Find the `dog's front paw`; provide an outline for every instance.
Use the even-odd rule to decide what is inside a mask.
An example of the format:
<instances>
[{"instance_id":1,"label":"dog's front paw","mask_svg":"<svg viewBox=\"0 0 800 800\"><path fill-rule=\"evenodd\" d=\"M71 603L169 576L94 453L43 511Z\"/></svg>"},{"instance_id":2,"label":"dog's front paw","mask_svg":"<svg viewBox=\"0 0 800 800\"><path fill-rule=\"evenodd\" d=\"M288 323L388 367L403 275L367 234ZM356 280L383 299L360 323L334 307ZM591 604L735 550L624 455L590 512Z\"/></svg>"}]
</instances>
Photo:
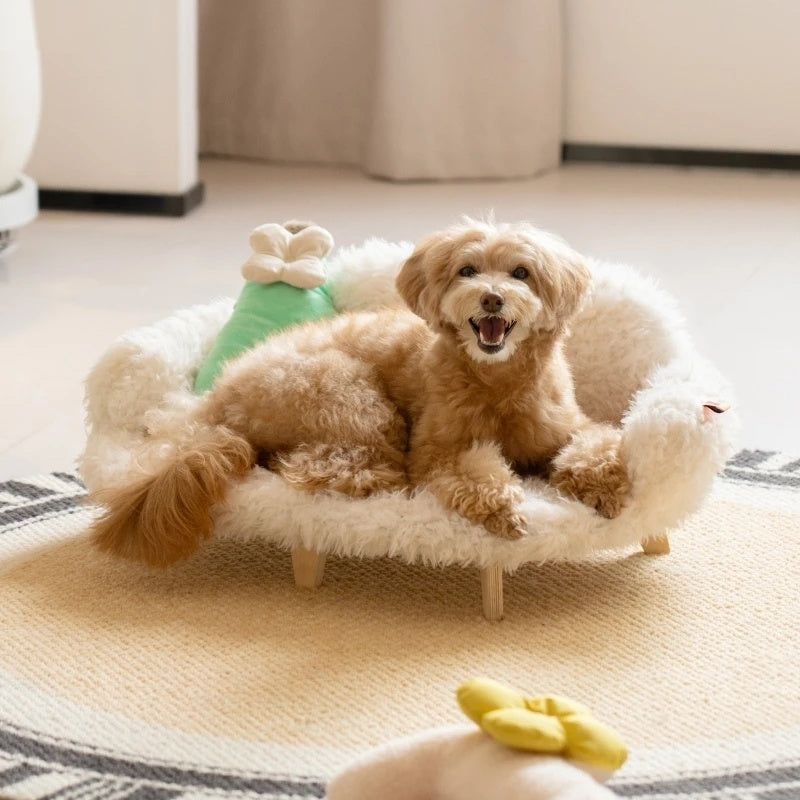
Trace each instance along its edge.
<instances>
[{"instance_id":1,"label":"dog's front paw","mask_svg":"<svg viewBox=\"0 0 800 800\"><path fill-rule=\"evenodd\" d=\"M606 480L602 486L594 488L590 487L583 487L581 493L577 498L585 504L596 510L598 514L608 519L614 519L621 513L624 507L628 491L627 476L617 476L611 481Z\"/></svg>"},{"instance_id":2,"label":"dog's front paw","mask_svg":"<svg viewBox=\"0 0 800 800\"><path fill-rule=\"evenodd\" d=\"M490 514L483 522L484 526L489 532L498 537L509 540L515 540L520 538L527 533L527 525L524 518L520 515L508 510L502 510Z\"/></svg>"},{"instance_id":3,"label":"dog's front paw","mask_svg":"<svg viewBox=\"0 0 800 800\"><path fill-rule=\"evenodd\" d=\"M559 491L580 501L594 509L601 515L611 520L621 513L630 490L630 484L624 464L618 459L601 460L597 459L580 465L572 465L556 469L551 476L551 482Z\"/></svg>"},{"instance_id":4,"label":"dog's front paw","mask_svg":"<svg viewBox=\"0 0 800 800\"><path fill-rule=\"evenodd\" d=\"M627 472L623 463L616 461L608 465L603 474L602 486L589 497L589 504L593 506L599 514L609 519L616 518L622 511L626 504L630 489L630 485Z\"/></svg>"},{"instance_id":5,"label":"dog's front paw","mask_svg":"<svg viewBox=\"0 0 800 800\"><path fill-rule=\"evenodd\" d=\"M604 517L612 519L618 516L624 507L630 491L630 483L625 463L620 453L621 433L613 427L599 424L575 435L572 440L555 458L552 467L550 481L557 490L586 504Z\"/></svg>"}]
</instances>

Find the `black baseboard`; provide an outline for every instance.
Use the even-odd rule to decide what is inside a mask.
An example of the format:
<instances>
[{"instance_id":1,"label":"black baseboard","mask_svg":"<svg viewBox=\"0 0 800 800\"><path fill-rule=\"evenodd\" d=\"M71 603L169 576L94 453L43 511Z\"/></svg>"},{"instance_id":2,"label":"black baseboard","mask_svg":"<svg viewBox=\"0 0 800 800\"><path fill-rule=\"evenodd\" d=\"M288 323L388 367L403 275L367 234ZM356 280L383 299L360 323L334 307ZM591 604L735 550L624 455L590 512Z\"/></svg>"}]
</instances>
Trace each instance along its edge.
<instances>
[{"instance_id":1,"label":"black baseboard","mask_svg":"<svg viewBox=\"0 0 800 800\"><path fill-rule=\"evenodd\" d=\"M580 144L563 143L562 148L562 159L566 162L587 162L690 166L761 170L800 170L800 153L781 153L769 152L671 148Z\"/></svg>"},{"instance_id":2,"label":"black baseboard","mask_svg":"<svg viewBox=\"0 0 800 800\"><path fill-rule=\"evenodd\" d=\"M165 194L95 192L39 188L39 207L45 209L101 212L179 217L187 214L202 202L204 195L204 185L200 181L183 193L175 195Z\"/></svg>"}]
</instances>

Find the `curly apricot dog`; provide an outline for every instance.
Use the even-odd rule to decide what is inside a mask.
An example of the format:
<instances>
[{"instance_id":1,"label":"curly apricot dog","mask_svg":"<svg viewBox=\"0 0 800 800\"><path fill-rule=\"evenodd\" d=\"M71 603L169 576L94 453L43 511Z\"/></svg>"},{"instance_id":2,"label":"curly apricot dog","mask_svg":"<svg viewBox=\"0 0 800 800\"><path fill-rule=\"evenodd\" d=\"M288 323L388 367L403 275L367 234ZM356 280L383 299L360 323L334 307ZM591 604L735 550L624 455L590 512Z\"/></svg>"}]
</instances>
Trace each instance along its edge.
<instances>
[{"instance_id":1,"label":"curly apricot dog","mask_svg":"<svg viewBox=\"0 0 800 800\"><path fill-rule=\"evenodd\" d=\"M590 275L580 256L558 239L526 224L497 224L469 221L432 235L420 243L398 273L397 288L411 311L380 311L348 314L302 325L270 338L228 364L212 389L202 396L182 439L171 443L171 454L153 471L132 484L99 492L95 499L107 508L94 527L94 540L102 549L159 566L190 555L213 528L212 506L224 500L229 481L243 476L262 458L290 484L305 490L334 490L352 496L425 485L445 506L503 538L518 538L527 528L517 509L522 496L520 473L546 475L555 487L611 518L619 513L628 489L627 472L619 454L619 430L587 419L576 403L570 372L562 351L568 324L589 285Z\"/></svg>"}]
</instances>

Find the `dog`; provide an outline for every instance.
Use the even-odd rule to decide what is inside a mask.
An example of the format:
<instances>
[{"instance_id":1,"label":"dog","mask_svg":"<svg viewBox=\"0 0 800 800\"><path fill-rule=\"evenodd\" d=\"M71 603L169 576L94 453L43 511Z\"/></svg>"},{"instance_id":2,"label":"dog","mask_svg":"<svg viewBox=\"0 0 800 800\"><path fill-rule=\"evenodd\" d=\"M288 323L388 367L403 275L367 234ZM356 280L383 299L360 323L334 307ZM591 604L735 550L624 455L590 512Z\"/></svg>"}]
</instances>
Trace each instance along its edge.
<instances>
[{"instance_id":1,"label":"dog","mask_svg":"<svg viewBox=\"0 0 800 800\"><path fill-rule=\"evenodd\" d=\"M425 487L446 507L504 539L520 538L528 529L519 508L523 495L521 475L540 474L561 492L610 518L619 515L630 487L616 427L590 420L578 406L563 349L570 325L590 285L590 274L581 256L559 239L524 223L504 224L468 220L423 239L400 268L395 284L408 309L350 313L301 325L270 337L227 364L213 387L200 398L186 426L159 467L124 486L104 489L91 498L105 507L91 534L99 549L163 567L189 556L213 531L213 506L224 501L230 481L240 480L259 462L300 490L341 492L352 497Z\"/></svg>"}]
</instances>

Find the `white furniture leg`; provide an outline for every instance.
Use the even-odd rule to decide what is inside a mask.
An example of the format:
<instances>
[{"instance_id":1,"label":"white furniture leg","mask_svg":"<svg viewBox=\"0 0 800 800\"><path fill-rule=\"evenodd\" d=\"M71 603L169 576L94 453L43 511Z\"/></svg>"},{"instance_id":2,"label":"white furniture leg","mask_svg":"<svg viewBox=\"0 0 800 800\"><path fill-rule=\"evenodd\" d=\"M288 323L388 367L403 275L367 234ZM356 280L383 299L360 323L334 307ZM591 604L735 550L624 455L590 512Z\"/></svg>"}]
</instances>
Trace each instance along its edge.
<instances>
[{"instance_id":1,"label":"white furniture leg","mask_svg":"<svg viewBox=\"0 0 800 800\"><path fill-rule=\"evenodd\" d=\"M301 547L297 547L292 550L291 556L296 586L302 588L317 588L322 584L324 573L326 558L325 554Z\"/></svg>"},{"instance_id":2,"label":"white furniture leg","mask_svg":"<svg viewBox=\"0 0 800 800\"><path fill-rule=\"evenodd\" d=\"M490 621L497 621L503 619L503 571L501 567L495 565L481 569L481 583L483 616Z\"/></svg>"}]
</instances>

